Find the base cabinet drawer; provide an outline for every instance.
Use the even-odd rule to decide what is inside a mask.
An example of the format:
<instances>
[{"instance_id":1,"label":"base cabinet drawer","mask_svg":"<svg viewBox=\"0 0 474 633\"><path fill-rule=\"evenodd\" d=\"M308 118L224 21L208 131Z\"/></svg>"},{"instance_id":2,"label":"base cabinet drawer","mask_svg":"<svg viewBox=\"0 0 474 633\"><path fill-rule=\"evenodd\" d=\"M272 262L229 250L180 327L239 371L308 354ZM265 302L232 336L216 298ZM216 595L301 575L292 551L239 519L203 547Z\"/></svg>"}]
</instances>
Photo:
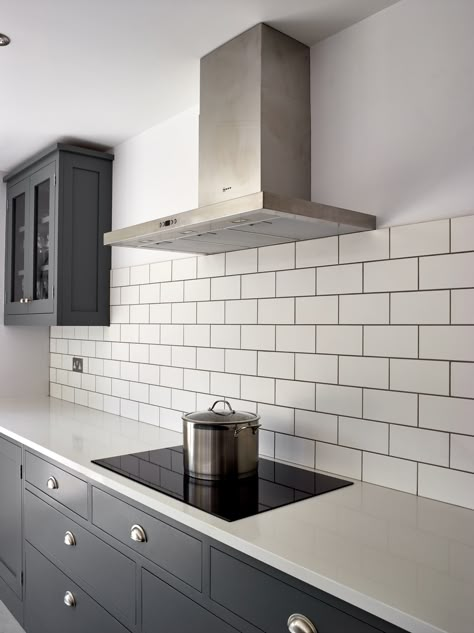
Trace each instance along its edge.
<instances>
[{"instance_id":1,"label":"base cabinet drawer","mask_svg":"<svg viewBox=\"0 0 474 633\"><path fill-rule=\"evenodd\" d=\"M157 633L162 631L168 633L237 633L235 629L181 593L146 570L142 571L142 633Z\"/></svg>"},{"instance_id":2,"label":"base cabinet drawer","mask_svg":"<svg viewBox=\"0 0 474 633\"><path fill-rule=\"evenodd\" d=\"M136 593L136 567L133 561L53 508L30 492L25 490L25 537L32 545L66 570L74 580L85 583L86 587L105 608L129 626L133 626L136 621L135 605Z\"/></svg>"},{"instance_id":3,"label":"base cabinet drawer","mask_svg":"<svg viewBox=\"0 0 474 633\"><path fill-rule=\"evenodd\" d=\"M27 543L26 548L26 606L25 627L28 633L127 633L125 628L33 547Z\"/></svg>"},{"instance_id":4,"label":"base cabinet drawer","mask_svg":"<svg viewBox=\"0 0 474 633\"><path fill-rule=\"evenodd\" d=\"M223 606L266 633L288 633L288 618L295 614L301 614L311 622L318 633L377 633L379 630L358 619L275 578L214 548L211 548L211 599Z\"/></svg>"}]
</instances>

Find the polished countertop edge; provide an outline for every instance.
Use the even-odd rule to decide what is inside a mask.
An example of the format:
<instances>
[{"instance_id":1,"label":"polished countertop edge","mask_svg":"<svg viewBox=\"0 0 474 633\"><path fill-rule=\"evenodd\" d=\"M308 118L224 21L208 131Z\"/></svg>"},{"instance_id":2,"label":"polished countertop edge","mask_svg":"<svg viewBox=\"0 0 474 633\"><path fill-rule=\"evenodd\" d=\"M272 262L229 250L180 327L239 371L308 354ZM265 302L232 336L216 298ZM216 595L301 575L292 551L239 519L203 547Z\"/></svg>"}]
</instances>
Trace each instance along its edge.
<instances>
[{"instance_id":1,"label":"polished countertop edge","mask_svg":"<svg viewBox=\"0 0 474 633\"><path fill-rule=\"evenodd\" d=\"M236 550L365 611L412 633L468 633L457 629L441 628L397 607L347 585L291 559L288 555L264 547L243 534L239 536L239 528L247 525L258 518L259 522L271 522L275 525L279 510L298 509L296 504L267 513L229 523L105 469L90 463L90 459L123 454L114 450L111 455L84 456L82 462L31 438L34 433L20 432L4 418L5 414L22 415L19 411L24 407L24 416L29 413L28 406L49 408L50 403L60 403L54 413L55 417L62 414L60 409L70 409L64 413L70 413L76 410L87 411L89 418L95 414L99 417L105 416L109 419L155 430L157 434L164 433L170 437L161 447L174 446L182 437L176 432L123 418L52 398L44 397L32 400L0 399L0 433L9 438L104 486L162 514ZM353 486L331 492L331 496L351 489L355 492L362 487L373 487L373 485L355 481ZM149 449L142 440L137 440L141 445L130 444L130 453ZM407 494L385 488L388 494ZM13 411L5 411L5 405L13 405ZM83 423L78 420L72 420L76 426ZM433 501L441 507L450 505ZM42 420L37 420L33 425L40 424ZM472 513L474 526L474 511L467 511Z\"/></svg>"}]
</instances>

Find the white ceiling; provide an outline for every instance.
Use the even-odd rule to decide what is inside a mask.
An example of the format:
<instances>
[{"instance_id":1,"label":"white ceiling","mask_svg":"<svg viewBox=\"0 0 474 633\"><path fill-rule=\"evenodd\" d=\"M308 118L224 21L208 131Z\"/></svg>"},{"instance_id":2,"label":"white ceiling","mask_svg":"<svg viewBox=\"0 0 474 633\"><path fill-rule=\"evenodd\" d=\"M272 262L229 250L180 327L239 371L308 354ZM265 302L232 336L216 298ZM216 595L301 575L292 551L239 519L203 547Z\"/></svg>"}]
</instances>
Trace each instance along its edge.
<instances>
[{"instance_id":1,"label":"white ceiling","mask_svg":"<svg viewBox=\"0 0 474 633\"><path fill-rule=\"evenodd\" d=\"M0 171L6 171L44 146L58 140L83 141L108 149L153 125L198 103L199 58L217 46L257 23L263 21L310 45L393 4L398 0L14 0L0 0L0 31L12 37L11 46L0 49L1 98L0 103Z\"/></svg>"}]
</instances>

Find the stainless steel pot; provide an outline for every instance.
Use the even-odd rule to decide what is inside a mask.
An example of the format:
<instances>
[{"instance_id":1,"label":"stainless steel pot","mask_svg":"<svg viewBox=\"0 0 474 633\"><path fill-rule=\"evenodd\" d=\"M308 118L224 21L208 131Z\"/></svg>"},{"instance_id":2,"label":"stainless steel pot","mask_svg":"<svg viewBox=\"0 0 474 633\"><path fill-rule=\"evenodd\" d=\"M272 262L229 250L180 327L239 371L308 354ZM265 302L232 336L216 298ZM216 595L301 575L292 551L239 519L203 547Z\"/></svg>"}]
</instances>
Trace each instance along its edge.
<instances>
[{"instance_id":1,"label":"stainless steel pot","mask_svg":"<svg viewBox=\"0 0 474 633\"><path fill-rule=\"evenodd\" d=\"M251 476L257 472L258 460L258 433L260 416L247 412L234 411L227 400L218 400L206 411L190 413L182 415L183 423L184 469L189 476L202 479L213 480ZM216 409L218 403L223 403L224 408Z\"/></svg>"}]
</instances>

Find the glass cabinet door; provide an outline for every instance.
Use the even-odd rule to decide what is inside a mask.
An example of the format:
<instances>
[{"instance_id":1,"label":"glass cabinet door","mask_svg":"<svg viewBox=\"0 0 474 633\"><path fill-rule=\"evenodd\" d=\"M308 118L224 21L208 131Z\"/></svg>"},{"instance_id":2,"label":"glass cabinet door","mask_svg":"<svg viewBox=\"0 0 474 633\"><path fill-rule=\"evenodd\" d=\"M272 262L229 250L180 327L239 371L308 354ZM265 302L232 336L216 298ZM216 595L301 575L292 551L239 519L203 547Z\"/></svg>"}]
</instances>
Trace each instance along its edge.
<instances>
[{"instance_id":1,"label":"glass cabinet door","mask_svg":"<svg viewBox=\"0 0 474 633\"><path fill-rule=\"evenodd\" d=\"M28 280L29 257L28 252L29 206L29 178L11 187L8 192L7 238L7 256L6 299L6 309L11 313L23 313L27 312Z\"/></svg>"}]
</instances>

